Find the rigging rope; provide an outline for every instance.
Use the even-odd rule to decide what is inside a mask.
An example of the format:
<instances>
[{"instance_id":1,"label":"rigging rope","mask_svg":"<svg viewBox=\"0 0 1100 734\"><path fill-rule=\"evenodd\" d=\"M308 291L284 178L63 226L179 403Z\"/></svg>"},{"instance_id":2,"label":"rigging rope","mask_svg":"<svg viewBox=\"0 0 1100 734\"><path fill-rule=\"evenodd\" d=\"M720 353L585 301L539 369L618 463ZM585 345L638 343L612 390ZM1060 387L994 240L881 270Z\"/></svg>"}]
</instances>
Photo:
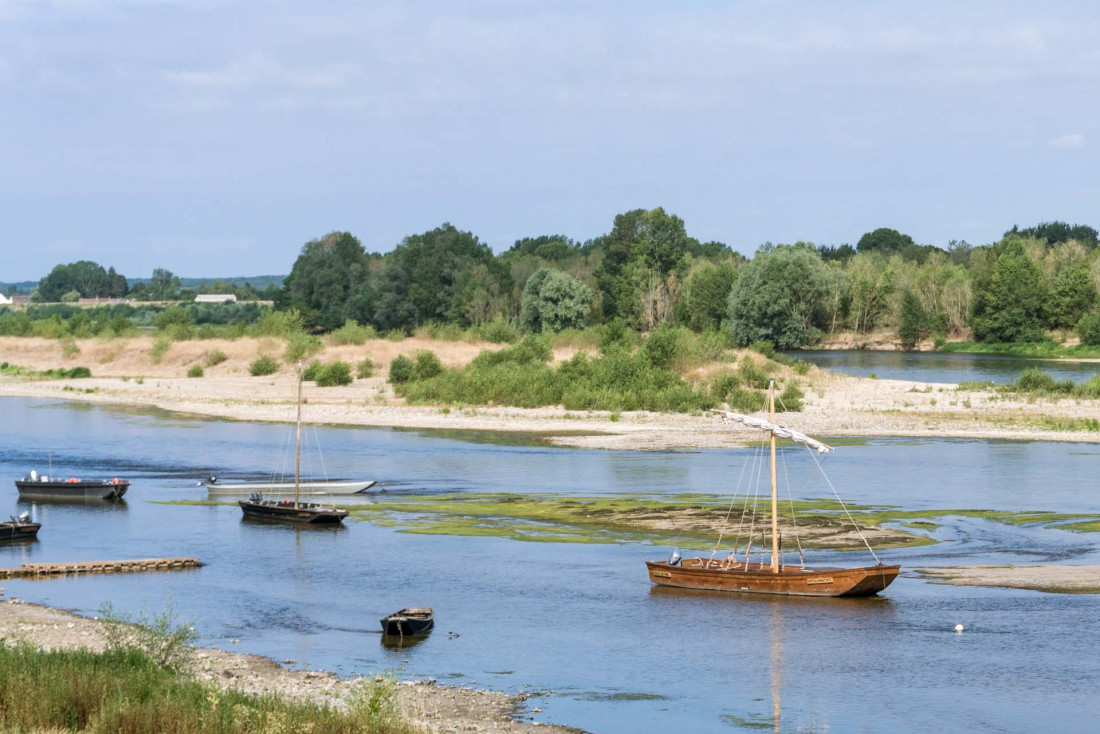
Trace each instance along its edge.
<instances>
[{"instance_id":1,"label":"rigging rope","mask_svg":"<svg viewBox=\"0 0 1100 734\"><path fill-rule=\"evenodd\" d=\"M881 565L881 562L870 545L861 529L852 516L845 505L829 479L816 455L812 451L809 452L811 457L848 518L855 528L861 539L876 562Z\"/></svg>"}]
</instances>

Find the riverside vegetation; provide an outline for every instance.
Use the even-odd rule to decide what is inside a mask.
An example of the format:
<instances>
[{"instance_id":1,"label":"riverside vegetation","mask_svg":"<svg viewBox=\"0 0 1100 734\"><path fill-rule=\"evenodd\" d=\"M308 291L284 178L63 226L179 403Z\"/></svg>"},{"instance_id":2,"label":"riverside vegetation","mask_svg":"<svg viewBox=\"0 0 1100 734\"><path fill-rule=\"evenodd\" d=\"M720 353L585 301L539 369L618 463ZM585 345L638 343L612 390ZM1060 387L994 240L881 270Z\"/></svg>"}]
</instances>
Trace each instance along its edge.
<instances>
[{"instance_id":1,"label":"riverside vegetation","mask_svg":"<svg viewBox=\"0 0 1100 734\"><path fill-rule=\"evenodd\" d=\"M87 734L166 731L209 734L281 731L318 731L363 734L410 734L418 730L398 711L396 681L383 677L359 684L340 706L293 701L277 694L255 695L197 680L189 670L194 629L178 623L172 610L150 616L144 613L136 622L105 604L101 610L105 647L101 652L87 649L42 649L24 640L0 645L0 729L7 731L79 731Z\"/></svg>"}]
</instances>

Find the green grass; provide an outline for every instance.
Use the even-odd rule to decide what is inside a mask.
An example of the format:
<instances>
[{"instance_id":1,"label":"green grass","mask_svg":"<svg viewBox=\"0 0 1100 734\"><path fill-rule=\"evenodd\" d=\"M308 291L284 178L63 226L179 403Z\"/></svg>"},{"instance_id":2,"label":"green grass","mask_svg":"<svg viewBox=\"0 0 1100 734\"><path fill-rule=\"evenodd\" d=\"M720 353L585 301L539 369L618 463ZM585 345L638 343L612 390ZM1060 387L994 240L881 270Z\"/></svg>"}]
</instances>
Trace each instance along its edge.
<instances>
[{"instance_id":1,"label":"green grass","mask_svg":"<svg viewBox=\"0 0 1100 734\"><path fill-rule=\"evenodd\" d=\"M244 732L305 731L357 734L402 734L416 730L396 712L396 688L392 681L360 685L346 710L309 703L295 703L274 695L249 695L233 690L222 690L157 664L147 655L133 649L95 653L87 651L43 651L26 644L0 647L0 731L78 731L84 734L127 732L173 732L177 734L236 734Z\"/></svg>"},{"instance_id":2,"label":"green grass","mask_svg":"<svg viewBox=\"0 0 1100 734\"><path fill-rule=\"evenodd\" d=\"M88 378L93 375L88 367L79 366L68 369L58 368L41 371L4 362L0 366L0 374L32 380L71 379Z\"/></svg>"}]
</instances>

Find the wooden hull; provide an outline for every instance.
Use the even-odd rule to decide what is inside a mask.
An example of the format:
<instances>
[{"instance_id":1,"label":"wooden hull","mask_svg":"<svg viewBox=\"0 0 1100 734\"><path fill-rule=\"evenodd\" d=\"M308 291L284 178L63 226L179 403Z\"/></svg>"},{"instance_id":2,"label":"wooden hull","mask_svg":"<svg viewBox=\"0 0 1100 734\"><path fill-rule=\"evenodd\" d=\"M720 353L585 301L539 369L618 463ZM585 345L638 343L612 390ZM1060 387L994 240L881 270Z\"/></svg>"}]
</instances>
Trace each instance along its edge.
<instances>
[{"instance_id":1,"label":"wooden hull","mask_svg":"<svg viewBox=\"0 0 1100 734\"><path fill-rule=\"evenodd\" d=\"M130 485L129 481L121 480L115 481L109 480L66 482L17 480L15 483L21 498L34 499L88 499L111 500L121 499L126 493Z\"/></svg>"},{"instance_id":2,"label":"wooden hull","mask_svg":"<svg viewBox=\"0 0 1100 734\"><path fill-rule=\"evenodd\" d=\"M0 543L35 539L41 526L41 523L19 522L0 522Z\"/></svg>"},{"instance_id":3,"label":"wooden hull","mask_svg":"<svg viewBox=\"0 0 1100 734\"><path fill-rule=\"evenodd\" d=\"M341 523L348 514L347 510L308 503L300 503L296 506L292 501L270 500L243 500L238 503L247 519L306 524L332 524Z\"/></svg>"},{"instance_id":4,"label":"wooden hull","mask_svg":"<svg viewBox=\"0 0 1100 734\"><path fill-rule=\"evenodd\" d=\"M784 565L778 573L773 573L769 565L735 563L728 566L722 561L695 558L683 560L680 565L673 566L666 562L646 562L651 582L656 584L684 588L731 592L826 597L861 597L872 596L884 590L898 575L901 567L880 565L854 568L804 568Z\"/></svg>"},{"instance_id":5,"label":"wooden hull","mask_svg":"<svg viewBox=\"0 0 1100 734\"><path fill-rule=\"evenodd\" d=\"M380 621L384 635L404 637L425 634L434 627L434 614L432 608L407 608L383 618Z\"/></svg>"},{"instance_id":6,"label":"wooden hull","mask_svg":"<svg viewBox=\"0 0 1100 734\"><path fill-rule=\"evenodd\" d=\"M257 492L262 493L292 495L295 489L293 482L213 483L204 484L210 495L221 496L246 495ZM377 483L373 480L363 480L359 481L328 481L300 482L298 494L315 496L340 495L348 495L362 493Z\"/></svg>"}]
</instances>

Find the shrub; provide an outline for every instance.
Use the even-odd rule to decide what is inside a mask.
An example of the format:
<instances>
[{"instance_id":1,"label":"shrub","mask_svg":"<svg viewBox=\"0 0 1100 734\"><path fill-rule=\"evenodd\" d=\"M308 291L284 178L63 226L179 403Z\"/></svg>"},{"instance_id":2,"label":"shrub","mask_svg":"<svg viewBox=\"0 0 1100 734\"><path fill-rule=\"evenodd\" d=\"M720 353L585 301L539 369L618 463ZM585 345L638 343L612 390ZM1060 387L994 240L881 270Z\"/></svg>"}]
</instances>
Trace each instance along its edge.
<instances>
[{"instance_id":1,"label":"shrub","mask_svg":"<svg viewBox=\"0 0 1100 734\"><path fill-rule=\"evenodd\" d=\"M320 351L324 345L318 337L300 332L289 336L286 348L284 352L284 360L288 363L293 363L313 355Z\"/></svg>"},{"instance_id":2,"label":"shrub","mask_svg":"<svg viewBox=\"0 0 1100 734\"><path fill-rule=\"evenodd\" d=\"M407 357L403 355L399 355L390 362L388 382L395 384L402 384L407 382L413 377L414 371L414 363Z\"/></svg>"},{"instance_id":3,"label":"shrub","mask_svg":"<svg viewBox=\"0 0 1100 734\"><path fill-rule=\"evenodd\" d=\"M435 377L444 371L444 367L436 354L429 350L420 350L416 356L416 361L413 379L418 380L426 380Z\"/></svg>"},{"instance_id":4,"label":"shrub","mask_svg":"<svg viewBox=\"0 0 1100 734\"><path fill-rule=\"evenodd\" d=\"M249 364L249 371L252 376L264 376L276 373L279 369L279 364L272 356L263 354Z\"/></svg>"},{"instance_id":5,"label":"shrub","mask_svg":"<svg viewBox=\"0 0 1100 734\"><path fill-rule=\"evenodd\" d=\"M322 363L317 360L312 360L303 371L302 379L306 381L316 381L319 373L322 367Z\"/></svg>"},{"instance_id":6,"label":"shrub","mask_svg":"<svg viewBox=\"0 0 1100 734\"><path fill-rule=\"evenodd\" d=\"M166 336L160 336L154 342L150 354L153 363L158 364L161 362L164 356L171 347L172 343L171 339Z\"/></svg>"},{"instance_id":7,"label":"shrub","mask_svg":"<svg viewBox=\"0 0 1100 734\"><path fill-rule=\"evenodd\" d=\"M748 348L770 359L775 357L775 346L771 341L765 340L759 340L751 343Z\"/></svg>"},{"instance_id":8,"label":"shrub","mask_svg":"<svg viewBox=\"0 0 1100 734\"><path fill-rule=\"evenodd\" d=\"M207 354L204 359L206 366L212 367L227 361L228 358L225 352L221 350L215 350L215 351Z\"/></svg>"},{"instance_id":9,"label":"shrub","mask_svg":"<svg viewBox=\"0 0 1100 734\"><path fill-rule=\"evenodd\" d=\"M194 364L189 368L187 373L187 377L192 378L202 378L204 375L204 370L201 364Z\"/></svg>"},{"instance_id":10,"label":"shrub","mask_svg":"<svg viewBox=\"0 0 1100 734\"><path fill-rule=\"evenodd\" d=\"M805 396L798 384L792 381L787 384L782 392L778 397L776 403L776 408L777 412L788 412L801 411L803 407L802 398Z\"/></svg>"},{"instance_id":11,"label":"shrub","mask_svg":"<svg viewBox=\"0 0 1100 734\"><path fill-rule=\"evenodd\" d=\"M69 359L81 353L79 347L74 340L70 338L65 340L61 343L63 359Z\"/></svg>"},{"instance_id":12,"label":"shrub","mask_svg":"<svg viewBox=\"0 0 1100 734\"><path fill-rule=\"evenodd\" d=\"M272 310L264 312L260 317L252 329L253 335L289 338L303 331L304 320L297 308L286 311L278 311Z\"/></svg>"},{"instance_id":13,"label":"shrub","mask_svg":"<svg viewBox=\"0 0 1100 734\"><path fill-rule=\"evenodd\" d=\"M316 383L318 387L326 387L339 386L351 384L353 380L350 367L346 362L340 361L335 361L321 367L318 371L316 379Z\"/></svg>"},{"instance_id":14,"label":"shrub","mask_svg":"<svg viewBox=\"0 0 1100 734\"><path fill-rule=\"evenodd\" d=\"M369 358L365 358L356 365L356 377L359 379L366 379L372 377L374 369L373 361Z\"/></svg>"},{"instance_id":15,"label":"shrub","mask_svg":"<svg viewBox=\"0 0 1100 734\"><path fill-rule=\"evenodd\" d=\"M335 345L362 345L369 339L376 338L377 334L373 326L369 325L360 325L355 319L349 319L345 321L344 325L330 332L327 338L330 344Z\"/></svg>"},{"instance_id":16,"label":"shrub","mask_svg":"<svg viewBox=\"0 0 1100 734\"><path fill-rule=\"evenodd\" d=\"M662 370L670 368L679 351L679 333L677 329L662 326L651 331L643 344L642 350L646 358L652 366Z\"/></svg>"},{"instance_id":17,"label":"shrub","mask_svg":"<svg viewBox=\"0 0 1100 734\"><path fill-rule=\"evenodd\" d=\"M519 338L519 332L511 322L500 317L493 321L482 325L479 330L480 335L482 339L491 343L515 343Z\"/></svg>"},{"instance_id":18,"label":"shrub","mask_svg":"<svg viewBox=\"0 0 1100 734\"><path fill-rule=\"evenodd\" d=\"M186 669L195 651L191 646L196 637L195 629L191 624L181 621L170 601L165 610L156 614L150 614L146 608L136 619L115 610L107 601L99 608L99 612L107 650L118 652L133 650L149 657L156 665L176 671Z\"/></svg>"},{"instance_id":19,"label":"shrub","mask_svg":"<svg viewBox=\"0 0 1100 734\"><path fill-rule=\"evenodd\" d=\"M1100 345L1100 312L1099 312L1084 315L1077 323L1076 330L1082 343L1088 345Z\"/></svg>"},{"instance_id":20,"label":"shrub","mask_svg":"<svg viewBox=\"0 0 1100 734\"><path fill-rule=\"evenodd\" d=\"M1023 371L1013 386L1016 391L1026 392L1071 393L1075 390L1073 380L1058 381L1048 374L1043 372L1038 368L1028 368Z\"/></svg>"}]
</instances>

